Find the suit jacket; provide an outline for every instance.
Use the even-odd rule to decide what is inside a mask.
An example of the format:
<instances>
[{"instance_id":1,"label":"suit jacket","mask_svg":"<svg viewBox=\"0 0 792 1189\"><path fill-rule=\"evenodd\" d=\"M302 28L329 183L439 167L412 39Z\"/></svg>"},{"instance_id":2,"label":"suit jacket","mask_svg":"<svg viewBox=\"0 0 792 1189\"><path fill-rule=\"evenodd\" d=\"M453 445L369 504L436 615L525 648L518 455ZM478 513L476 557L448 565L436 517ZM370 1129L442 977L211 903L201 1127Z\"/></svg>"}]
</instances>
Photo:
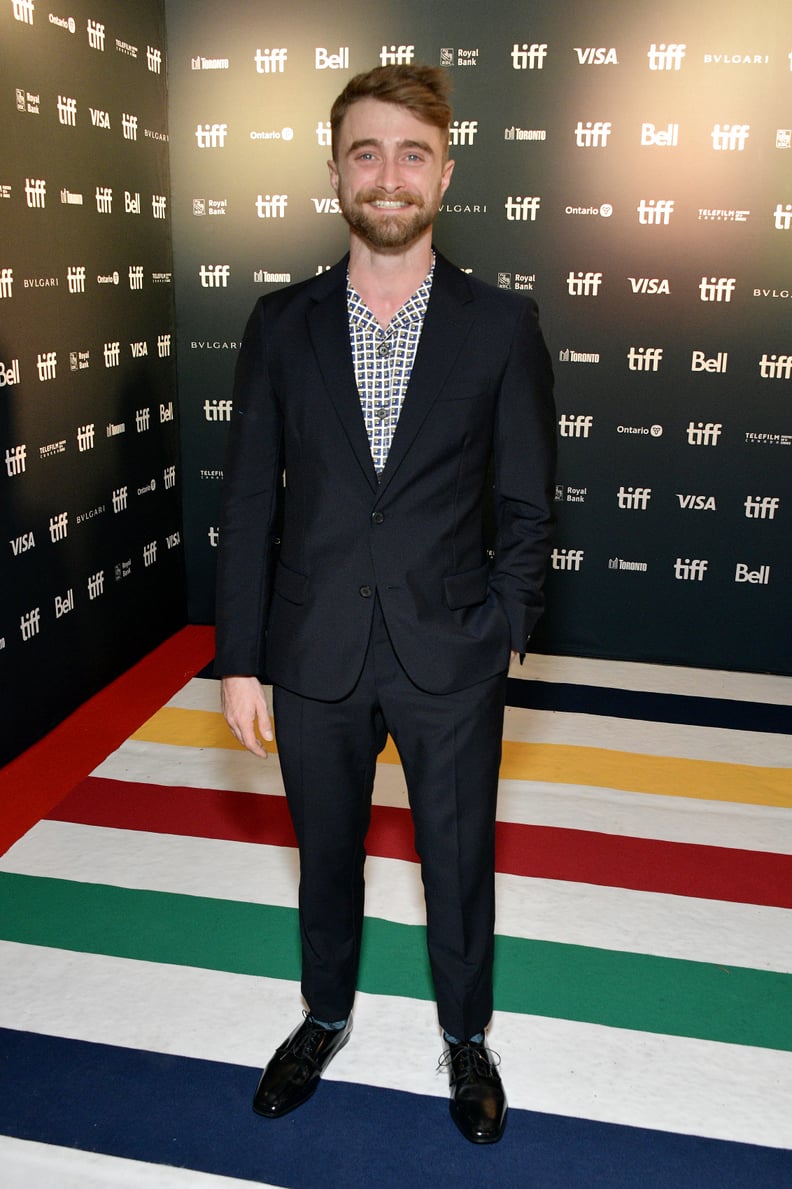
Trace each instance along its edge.
<instances>
[{"instance_id":1,"label":"suit jacket","mask_svg":"<svg viewBox=\"0 0 792 1189\"><path fill-rule=\"evenodd\" d=\"M457 270L438 254L429 304L414 365L385 470L377 482L353 369L346 305L346 258L328 272L259 299L247 324L236 368L233 413L221 511L218 580L216 671L221 674L257 674L305 696L332 701L348 694L361 671L377 592L394 647L411 680L431 694L460 690L505 670L510 648L522 651L542 608L542 587L551 531L555 446L552 370L531 299L487 285ZM494 559L488 556L483 507L493 481L494 459Z\"/></svg>"}]
</instances>

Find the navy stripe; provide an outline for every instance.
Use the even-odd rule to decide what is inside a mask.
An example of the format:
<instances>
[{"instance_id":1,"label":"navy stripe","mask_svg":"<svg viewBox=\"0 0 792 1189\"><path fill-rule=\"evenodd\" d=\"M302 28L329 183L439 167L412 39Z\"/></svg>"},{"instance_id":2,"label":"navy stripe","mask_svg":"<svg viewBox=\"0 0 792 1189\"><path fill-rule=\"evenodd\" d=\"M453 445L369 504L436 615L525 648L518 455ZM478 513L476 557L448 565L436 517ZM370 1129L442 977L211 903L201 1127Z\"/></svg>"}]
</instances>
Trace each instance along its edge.
<instances>
[{"instance_id":1,"label":"navy stripe","mask_svg":"<svg viewBox=\"0 0 792 1189\"><path fill-rule=\"evenodd\" d=\"M503 1140L497 1146L473 1147L456 1132L444 1100L353 1084L323 1082L312 1100L283 1120L263 1120L252 1114L251 1103L259 1069L9 1030L0 1029L0 1076L6 1091L0 1098L0 1131L19 1138L300 1189L400 1189L431 1184L434 1189L478 1189L487 1183L513 1189L537 1186L547 1189L723 1189L792 1184L792 1152L512 1109Z\"/></svg>"},{"instance_id":2,"label":"navy stripe","mask_svg":"<svg viewBox=\"0 0 792 1189\"><path fill-rule=\"evenodd\" d=\"M618 718L724 728L729 730L792 734L792 706L640 691L509 678L507 685L507 705L520 708L590 714Z\"/></svg>"}]
</instances>

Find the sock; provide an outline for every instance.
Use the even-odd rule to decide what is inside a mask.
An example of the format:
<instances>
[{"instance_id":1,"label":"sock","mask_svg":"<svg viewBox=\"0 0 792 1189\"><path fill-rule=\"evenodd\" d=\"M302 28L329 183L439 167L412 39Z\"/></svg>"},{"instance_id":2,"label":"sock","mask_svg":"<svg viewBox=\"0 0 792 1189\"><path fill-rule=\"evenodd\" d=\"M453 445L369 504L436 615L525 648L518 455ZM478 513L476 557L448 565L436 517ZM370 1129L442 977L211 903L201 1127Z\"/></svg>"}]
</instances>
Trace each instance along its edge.
<instances>
[{"instance_id":1,"label":"sock","mask_svg":"<svg viewBox=\"0 0 792 1189\"><path fill-rule=\"evenodd\" d=\"M343 1019L339 1021L331 1022L321 1021L311 1014L306 1017L310 1022L319 1026L326 1030L333 1031L341 1030L347 1024L347 1019Z\"/></svg>"},{"instance_id":2,"label":"sock","mask_svg":"<svg viewBox=\"0 0 792 1189\"><path fill-rule=\"evenodd\" d=\"M480 1044L484 1043L485 1037L485 1033L481 1031L469 1038L469 1043ZM452 1044L457 1044L461 1043L459 1039L449 1035L447 1032L443 1031L443 1036L447 1043Z\"/></svg>"}]
</instances>

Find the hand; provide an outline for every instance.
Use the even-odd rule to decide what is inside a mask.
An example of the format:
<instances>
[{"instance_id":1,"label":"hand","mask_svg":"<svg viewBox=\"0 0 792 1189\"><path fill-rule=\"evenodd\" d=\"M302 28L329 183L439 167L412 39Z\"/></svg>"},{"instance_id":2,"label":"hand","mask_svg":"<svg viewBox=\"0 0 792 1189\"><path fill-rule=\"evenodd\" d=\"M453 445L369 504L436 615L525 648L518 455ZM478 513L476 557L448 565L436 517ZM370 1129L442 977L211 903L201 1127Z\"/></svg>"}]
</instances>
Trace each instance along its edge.
<instances>
[{"instance_id":1,"label":"hand","mask_svg":"<svg viewBox=\"0 0 792 1189\"><path fill-rule=\"evenodd\" d=\"M261 685L255 676L228 676L221 679L221 705L224 716L234 736L253 754L261 758L267 758L267 753L258 736L267 741L272 741L274 737L269 714Z\"/></svg>"}]
</instances>

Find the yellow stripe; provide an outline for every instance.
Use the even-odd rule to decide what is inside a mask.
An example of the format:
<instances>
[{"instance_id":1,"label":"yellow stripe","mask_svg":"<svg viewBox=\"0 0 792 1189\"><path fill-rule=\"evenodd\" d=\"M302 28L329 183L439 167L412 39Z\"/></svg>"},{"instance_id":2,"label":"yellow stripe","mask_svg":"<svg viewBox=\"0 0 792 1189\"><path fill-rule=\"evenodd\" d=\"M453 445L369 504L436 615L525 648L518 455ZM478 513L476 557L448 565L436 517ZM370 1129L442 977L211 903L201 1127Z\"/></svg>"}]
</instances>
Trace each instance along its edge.
<instances>
[{"instance_id":1,"label":"yellow stripe","mask_svg":"<svg viewBox=\"0 0 792 1189\"><path fill-rule=\"evenodd\" d=\"M639 754L589 747L504 741L501 778L619 789L635 792L792 808L792 769L764 767ZM190 747L241 749L218 712L164 707L130 737L140 741ZM399 756L390 737L378 762L399 764ZM267 744L268 751L277 752L275 744Z\"/></svg>"}]
</instances>

